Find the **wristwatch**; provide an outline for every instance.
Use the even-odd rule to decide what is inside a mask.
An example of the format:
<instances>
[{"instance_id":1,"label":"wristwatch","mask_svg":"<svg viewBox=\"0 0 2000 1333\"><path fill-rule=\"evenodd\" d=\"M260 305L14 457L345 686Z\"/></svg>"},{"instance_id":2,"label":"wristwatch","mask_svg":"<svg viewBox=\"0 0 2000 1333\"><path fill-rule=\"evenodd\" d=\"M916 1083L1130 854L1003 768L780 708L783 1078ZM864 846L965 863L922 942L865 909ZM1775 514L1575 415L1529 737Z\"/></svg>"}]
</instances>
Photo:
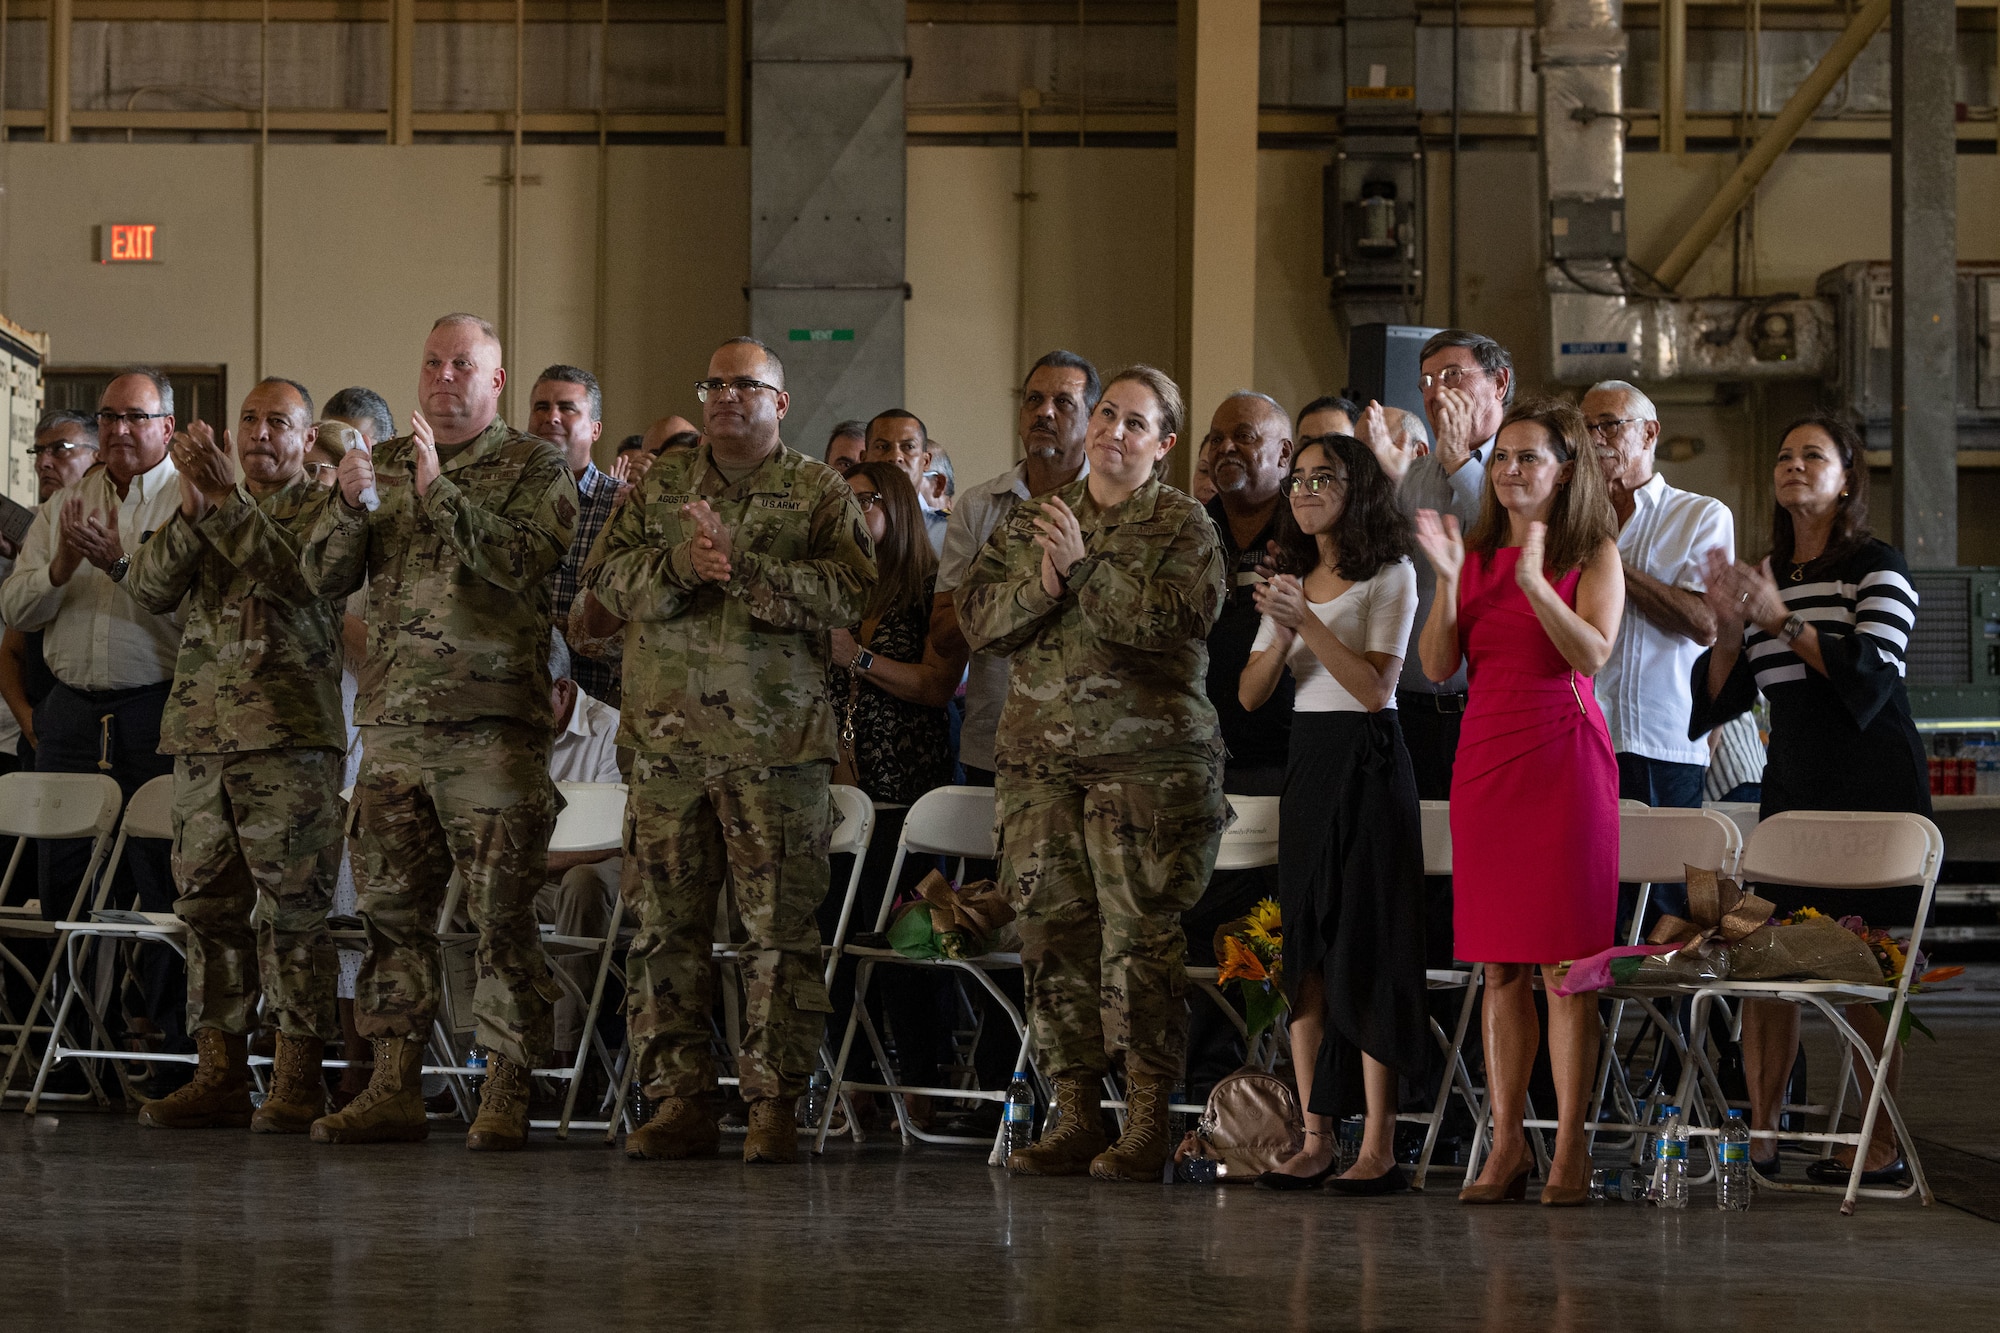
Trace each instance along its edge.
<instances>
[{"instance_id":1,"label":"wristwatch","mask_svg":"<svg viewBox=\"0 0 2000 1333\"><path fill-rule=\"evenodd\" d=\"M1788 644L1793 643L1803 632L1806 627L1806 623L1799 614L1794 613L1788 615L1781 628L1779 636Z\"/></svg>"},{"instance_id":2,"label":"wristwatch","mask_svg":"<svg viewBox=\"0 0 2000 1333\"><path fill-rule=\"evenodd\" d=\"M114 582L120 582L126 575L131 564L131 559L129 555L121 555L106 571L109 578Z\"/></svg>"},{"instance_id":3,"label":"wristwatch","mask_svg":"<svg viewBox=\"0 0 2000 1333\"><path fill-rule=\"evenodd\" d=\"M858 649L852 663L852 667L854 671L865 673L871 669L874 661L874 655L866 649Z\"/></svg>"}]
</instances>

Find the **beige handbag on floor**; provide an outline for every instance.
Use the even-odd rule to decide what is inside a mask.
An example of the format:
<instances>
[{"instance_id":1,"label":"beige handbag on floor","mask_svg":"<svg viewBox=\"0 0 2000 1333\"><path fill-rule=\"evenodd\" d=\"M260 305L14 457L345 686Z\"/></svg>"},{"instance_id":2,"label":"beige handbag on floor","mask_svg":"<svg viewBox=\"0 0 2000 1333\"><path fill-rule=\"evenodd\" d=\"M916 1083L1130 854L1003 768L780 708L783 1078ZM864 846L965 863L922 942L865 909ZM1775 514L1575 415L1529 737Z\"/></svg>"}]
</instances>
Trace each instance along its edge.
<instances>
[{"instance_id":1,"label":"beige handbag on floor","mask_svg":"<svg viewBox=\"0 0 2000 1333\"><path fill-rule=\"evenodd\" d=\"M1186 1135L1175 1154L1176 1164L1194 1156L1216 1159L1222 1164L1221 1178L1229 1182L1248 1182L1300 1151L1304 1145L1304 1125L1295 1091L1284 1079L1254 1067L1244 1067L1220 1080L1211 1091L1198 1127Z\"/></svg>"}]
</instances>

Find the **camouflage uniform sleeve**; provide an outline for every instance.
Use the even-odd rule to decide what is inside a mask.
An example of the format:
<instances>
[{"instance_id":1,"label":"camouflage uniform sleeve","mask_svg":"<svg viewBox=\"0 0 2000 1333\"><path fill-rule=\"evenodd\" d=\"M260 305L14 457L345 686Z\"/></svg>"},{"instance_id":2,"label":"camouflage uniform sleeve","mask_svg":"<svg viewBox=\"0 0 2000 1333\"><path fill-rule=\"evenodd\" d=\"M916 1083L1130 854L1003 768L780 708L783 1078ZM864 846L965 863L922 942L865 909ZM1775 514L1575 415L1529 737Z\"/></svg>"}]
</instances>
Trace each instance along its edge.
<instances>
[{"instance_id":1,"label":"camouflage uniform sleeve","mask_svg":"<svg viewBox=\"0 0 2000 1333\"><path fill-rule=\"evenodd\" d=\"M204 550L204 541L178 508L165 524L133 552L125 584L130 596L148 612L161 615L172 613L179 607L194 585Z\"/></svg>"},{"instance_id":2,"label":"camouflage uniform sleeve","mask_svg":"<svg viewBox=\"0 0 2000 1333\"><path fill-rule=\"evenodd\" d=\"M1085 624L1100 640L1141 651L1164 652L1207 637L1219 614L1225 591L1224 558L1212 525L1205 514L1195 509L1172 536L1165 554L1150 572L1138 569L1116 549L1093 554L1072 568L1069 580Z\"/></svg>"},{"instance_id":3,"label":"camouflage uniform sleeve","mask_svg":"<svg viewBox=\"0 0 2000 1333\"><path fill-rule=\"evenodd\" d=\"M638 495L618 506L594 545L580 576L582 586L592 591L606 610L626 621L662 621L676 618L691 604L699 583L693 576L688 541L671 548L656 542L647 530L647 507ZM648 486L656 479L647 477Z\"/></svg>"},{"instance_id":4,"label":"camouflage uniform sleeve","mask_svg":"<svg viewBox=\"0 0 2000 1333\"><path fill-rule=\"evenodd\" d=\"M257 584L258 596L280 607L301 609L324 600L307 577L300 560L300 542L295 531L257 505L239 483L238 488L199 522L197 532L218 555Z\"/></svg>"},{"instance_id":5,"label":"camouflage uniform sleeve","mask_svg":"<svg viewBox=\"0 0 2000 1333\"><path fill-rule=\"evenodd\" d=\"M877 579L874 552L850 490L844 483L825 486L814 508L809 532L809 554L802 560L782 560L752 549L731 552L732 575L725 587L727 594L743 602L757 619L778 628L820 630L856 625L863 617L867 598Z\"/></svg>"},{"instance_id":6,"label":"camouflage uniform sleeve","mask_svg":"<svg viewBox=\"0 0 2000 1333\"><path fill-rule=\"evenodd\" d=\"M435 477L418 502L454 550L463 566L477 576L507 591L525 591L547 578L557 568L573 540L578 510L576 485L560 455L553 454L545 461L530 464L511 493L505 509L497 512L475 505L448 475Z\"/></svg>"},{"instance_id":7,"label":"camouflage uniform sleeve","mask_svg":"<svg viewBox=\"0 0 2000 1333\"><path fill-rule=\"evenodd\" d=\"M1044 621L1062 602L1048 596L1041 583L1039 560L1032 564L1033 574L1019 578L1010 576L1008 552L1012 523L1003 523L980 549L969 570L953 594L961 631L973 650L1011 656L1037 635Z\"/></svg>"},{"instance_id":8,"label":"camouflage uniform sleeve","mask_svg":"<svg viewBox=\"0 0 2000 1333\"><path fill-rule=\"evenodd\" d=\"M307 534L299 552L301 571L308 585L320 596L330 599L347 597L360 588L366 578L370 528L368 511L348 507L337 486L328 490L315 515L310 507L302 517L302 525Z\"/></svg>"}]
</instances>

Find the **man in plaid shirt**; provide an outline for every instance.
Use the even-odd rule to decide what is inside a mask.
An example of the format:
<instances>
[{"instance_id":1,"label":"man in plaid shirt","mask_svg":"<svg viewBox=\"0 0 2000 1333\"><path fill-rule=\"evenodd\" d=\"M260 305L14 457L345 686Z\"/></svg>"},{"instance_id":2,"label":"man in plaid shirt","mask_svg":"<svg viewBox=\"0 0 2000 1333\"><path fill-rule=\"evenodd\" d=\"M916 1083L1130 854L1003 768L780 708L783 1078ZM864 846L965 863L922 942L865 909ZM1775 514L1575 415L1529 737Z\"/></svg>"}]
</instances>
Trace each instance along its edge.
<instances>
[{"instance_id":1,"label":"man in plaid shirt","mask_svg":"<svg viewBox=\"0 0 2000 1333\"><path fill-rule=\"evenodd\" d=\"M564 450L578 489L579 511L573 544L551 578L552 623L560 629L568 625L571 607L579 591L579 571L614 507L620 490L618 481L595 467L591 452L602 432L602 394L598 381L588 370L558 363L542 372L532 390L528 432ZM587 694L617 708L621 699L620 670L617 662L598 660L578 654L574 660L575 679Z\"/></svg>"}]
</instances>

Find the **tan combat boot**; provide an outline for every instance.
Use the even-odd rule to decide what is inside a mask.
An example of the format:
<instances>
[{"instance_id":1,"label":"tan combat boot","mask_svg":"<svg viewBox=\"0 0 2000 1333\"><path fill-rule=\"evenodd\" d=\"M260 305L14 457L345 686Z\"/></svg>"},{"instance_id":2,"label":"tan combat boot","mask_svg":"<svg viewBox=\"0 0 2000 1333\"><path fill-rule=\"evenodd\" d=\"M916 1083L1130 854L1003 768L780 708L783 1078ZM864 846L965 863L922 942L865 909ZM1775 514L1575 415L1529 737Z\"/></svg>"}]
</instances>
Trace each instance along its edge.
<instances>
[{"instance_id":1,"label":"tan combat boot","mask_svg":"<svg viewBox=\"0 0 2000 1333\"><path fill-rule=\"evenodd\" d=\"M250 1122L253 1133L307 1134L315 1120L326 1112L326 1093L321 1069L324 1044L319 1038L290 1036L279 1032L272 1078L266 1098Z\"/></svg>"},{"instance_id":2,"label":"tan combat boot","mask_svg":"<svg viewBox=\"0 0 2000 1333\"><path fill-rule=\"evenodd\" d=\"M787 1164L797 1161L798 1149L797 1098L793 1097L759 1098L750 1102L748 1110L748 1130L743 1159L746 1164Z\"/></svg>"},{"instance_id":3,"label":"tan combat boot","mask_svg":"<svg viewBox=\"0 0 2000 1333\"><path fill-rule=\"evenodd\" d=\"M720 1127L706 1097L668 1097L661 1102L651 1120L629 1133L625 1142L625 1154L632 1159L670 1160L712 1156L719 1150Z\"/></svg>"},{"instance_id":4,"label":"tan combat boot","mask_svg":"<svg viewBox=\"0 0 2000 1333\"><path fill-rule=\"evenodd\" d=\"M142 1103L138 1115L140 1125L167 1129L244 1128L251 1123L252 1111L246 1036L204 1026L195 1032L198 1060L197 1073L192 1081L164 1097Z\"/></svg>"},{"instance_id":5,"label":"tan combat boot","mask_svg":"<svg viewBox=\"0 0 2000 1333\"><path fill-rule=\"evenodd\" d=\"M373 1039L374 1070L367 1088L340 1111L313 1121L310 1137L318 1143L418 1142L428 1138L428 1126L423 1099L421 1070L425 1042L421 1036L379 1037Z\"/></svg>"},{"instance_id":6,"label":"tan combat boot","mask_svg":"<svg viewBox=\"0 0 2000 1333\"><path fill-rule=\"evenodd\" d=\"M1108 1142L1093 1081L1058 1077L1052 1081L1054 1100L1050 1120L1037 1144L1010 1154L1005 1167L1013 1174L1041 1176L1084 1175L1090 1168L1093 1158L1105 1150Z\"/></svg>"},{"instance_id":7,"label":"tan combat boot","mask_svg":"<svg viewBox=\"0 0 2000 1333\"><path fill-rule=\"evenodd\" d=\"M527 1140L530 1090L528 1070L493 1051L489 1058L488 1073L481 1087L479 1110L466 1138L467 1149L475 1151L507 1151L524 1149Z\"/></svg>"},{"instance_id":8,"label":"tan combat boot","mask_svg":"<svg viewBox=\"0 0 2000 1333\"><path fill-rule=\"evenodd\" d=\"M1172 1149L1167 1124L1171 1085L1164 1079L1135 1077L1128 1079L1126 1129L1116 1144L1096 1157L1090 1164L1090 1173L1095 1179L1159 1182Z\"/></svg>"}]
</instances>

